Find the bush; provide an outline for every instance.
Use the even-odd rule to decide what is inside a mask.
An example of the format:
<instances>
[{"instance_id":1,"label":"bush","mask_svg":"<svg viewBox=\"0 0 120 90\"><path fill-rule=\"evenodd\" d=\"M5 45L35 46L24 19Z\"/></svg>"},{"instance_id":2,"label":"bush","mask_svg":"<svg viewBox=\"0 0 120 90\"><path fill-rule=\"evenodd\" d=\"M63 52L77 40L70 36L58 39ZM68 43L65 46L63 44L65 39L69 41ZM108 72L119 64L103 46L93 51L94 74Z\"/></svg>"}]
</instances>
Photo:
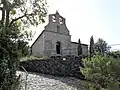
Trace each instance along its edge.
<instances>
[{"instance_id":1,"label":"bush","mask_svg":"<svg viewBox=\"0 0 120 90\"><path fill-rule=\"evenodd\" d=\"M96 85L100 85L101 87L106 88L111 87L109 88L114 87L116 87L116 84L118 88L118 84L120 79L120 60L118 60L106 54L105 55L97 54L95 55L92 57L91 56L91 60L89 57L84 59L83 60L84 64L84 68L81 69L82 74L84 75L86 79L91 81L95 83Z\"/></svg>"},{"instance_id":2,"label":"bush","mask_svg":"<svg viewBox=\"0 0 120 90\"><path fill-rule=\"evenodd\" d=\"M68 60L66 57L66 60L63 60L63 58L59 58L55 57L56 58L44 59L39 60L37 59L24 61L19 64L24 67L28 72L35 72L40 73L53 75L58 76L71 76L76 77L82 79L84 79L84 77L81 73L80 71L79 73L80 69L80 68L82 65L81 61L77 58L76 60L75 58L75 60L69 57Z\"/></svg>"}]
</instances>

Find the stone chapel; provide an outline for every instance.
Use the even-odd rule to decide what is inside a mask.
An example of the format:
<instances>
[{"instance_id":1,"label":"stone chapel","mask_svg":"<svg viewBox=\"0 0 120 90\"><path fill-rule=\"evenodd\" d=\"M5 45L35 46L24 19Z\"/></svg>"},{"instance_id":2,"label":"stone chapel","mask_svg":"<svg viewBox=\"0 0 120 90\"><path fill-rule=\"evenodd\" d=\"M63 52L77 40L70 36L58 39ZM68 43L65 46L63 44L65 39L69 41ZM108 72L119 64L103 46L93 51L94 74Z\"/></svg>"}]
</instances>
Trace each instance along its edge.
<instances>
[{"instance_id":1,"label":"stone chapel","mask_svg":"<svg viewBox=\"0 0 120 90\"><path fill-rule=\"evenodd\" d=\"M77 46L78 48L78 43L76 42L72 42L71 40L71 36L68 29L66 25L65 18L63 17L56 11L56 13L54 14L50 14L49 17L49 23L45 26L43 31L42 32L34 42L31 46L31 54L34 56L55 56L59 55L57 56L73 55L77 56L78 55ZM84 56L88 55L88 45L84 44L80 44L82 45L82 50Z\"/></svg>"}]
</instances>

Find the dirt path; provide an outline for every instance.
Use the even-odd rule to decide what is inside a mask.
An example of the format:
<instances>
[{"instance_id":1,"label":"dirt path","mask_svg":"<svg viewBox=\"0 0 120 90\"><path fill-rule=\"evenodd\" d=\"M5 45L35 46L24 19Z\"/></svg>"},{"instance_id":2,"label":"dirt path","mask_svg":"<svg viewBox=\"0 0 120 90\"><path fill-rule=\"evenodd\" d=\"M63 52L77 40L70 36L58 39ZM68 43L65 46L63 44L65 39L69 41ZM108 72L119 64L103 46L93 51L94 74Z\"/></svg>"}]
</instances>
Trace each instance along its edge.
<instances>
[{"instance_id":1,"label":"dirt path","mask_svg":"<svg viewBox=\"0 0 120 90\"><path fill-rule=\"evenodd\" d=\"M49 75L38 74L34 74L30 73L28 74L27 85L27 90L88 90L86 89L85 89L83 85L82 86L82 81L78 79L70 77L57 77ZM20 74L21 74L21 78L22 82L21 85L21 89L19 90L25 90L25 73L20 71L17 71L17 75Z\"/></svg>"}]
</instances>

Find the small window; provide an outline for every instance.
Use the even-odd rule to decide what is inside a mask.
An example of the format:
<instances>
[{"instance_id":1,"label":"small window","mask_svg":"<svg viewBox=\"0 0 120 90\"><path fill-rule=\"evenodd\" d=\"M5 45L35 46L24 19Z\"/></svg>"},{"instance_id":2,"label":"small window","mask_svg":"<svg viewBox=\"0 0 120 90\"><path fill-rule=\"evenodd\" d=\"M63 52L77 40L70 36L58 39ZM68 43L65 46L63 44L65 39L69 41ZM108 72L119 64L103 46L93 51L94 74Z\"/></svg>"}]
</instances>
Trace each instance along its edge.
<instances>
[{"instance_id":1,"label":"small window","mask_svg":"<svg viewBox=\"0 0 120 90\"><path fill-rule=\"evenodd\" d=\"M62 24L63 24L62 19L63 18L59 18L59 23Z\"/></svg>"},{"instance_id":2,"label":"small window","mask_svg":"<svg viewBox=\"0 0 120 90\"><path fill-rule=\"evenodd\" d=\"M54 14L52 17L52 21L55 22L56 22Z\"/></svg>"}]
</instances>

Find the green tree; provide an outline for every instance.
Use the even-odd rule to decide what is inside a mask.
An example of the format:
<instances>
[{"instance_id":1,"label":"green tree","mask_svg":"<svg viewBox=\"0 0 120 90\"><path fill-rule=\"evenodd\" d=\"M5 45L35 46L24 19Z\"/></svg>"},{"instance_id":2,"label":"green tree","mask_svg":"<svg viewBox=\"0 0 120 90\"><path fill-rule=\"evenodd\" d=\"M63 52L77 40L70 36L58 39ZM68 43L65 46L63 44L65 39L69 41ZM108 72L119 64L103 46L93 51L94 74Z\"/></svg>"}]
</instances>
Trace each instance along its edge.
<instances>
[{"instance_id":1,"label":"green tree","mask_svg":"<svg viewBox=\"0 0 120 90\"><path fill-rule=\"evenodd\" d=\"M81 55L82 55L82 48L80 38L78 41L78 56Z\"/></svg>"},{"instance_id":2,"label":"green tree","mask_svg":"<svg viewBox=\"0 0 120 90\"><path fill-rule=\"evenodd\" d=\"M112 52L108 52L107 54L115 58L120 58L120 51L110 51Z\"/></svg>"},{"instance_id":3,"label":"green tree","mask_svg":"<svg viewBox=\"0 0 120 90\"><path fill-rule=\"evenodd\" d=\"M12 88L16 83L18 79L16 76L16 72L18 65L19 61L19 57L26 55L27 55L29 46L28 45L28 40L31 39L31 34L28 33L25 29L25 27L30 27L28 26L33 25L35 26L43 22L47 12L46 7L46 1L44 0L40 1L42 0L0 0L0 10L2 13L2 17L0 21L0 90L15 90Z\"/></svg>"},{"instance_id":4,"label":"green tree","mask_svg":"<svg viewBox=\"0 0 120 90\"><path fill-rule=\"evenodd\" d=\"M90 45L89 50L90 58L94 55L95 51L94 53L94 41L93 36L91 36L90 41Z\"/></svg>"},{"instance_id":5,"label":"green tree","mask_svg":"<svg viewBox=\"0 0 120 90\"><path fill-rule=\"evenodd\" d=\"M95 50L98 52L103 54L108 51L110 47L109 48L106 42L107 41L102 40L104 39L99 38L95 44Z\"/></svg>"},{"instance_id":6,"label":"green tree","mask_svg":"<svg viewBox=\"0 0 120 90\"><path fill-rule=\"evenodd\" d=\"M47 13L46 6L46 1L44 0L1 0L0 5L1 6L0 9L2 12L2 16L1 20L0 20L2 24L5 24L5 28L7 26L11 27L11 26L14 22L19 20L21 22L25 25L29 26L30 25L37 25L42 22L44 22L44 17L45 17Z\"/></svg>"},{"instance_id":7,"label":"green tree","mask_svg":"<svg viewBox=\"0 0 120 90\"><path fill-rule=\"evenodd\" d=\"M119 72L120 66L120 60L114 58L109 56L110 55L104 54L106 55L98 54L94 55L91 59L90 61L90 58L87 58L83 60L84 64L84 68L81 69L83 70L81 70L83 74L86 78L86 79L91 81L92 82L93 82L97 85L99 85L104 88L112 88L114 87L114 90L118 90L116 89L115 88L115 87L118 88L118 84L120 79L120 70Z\"/></svg>"}]
</instances>

